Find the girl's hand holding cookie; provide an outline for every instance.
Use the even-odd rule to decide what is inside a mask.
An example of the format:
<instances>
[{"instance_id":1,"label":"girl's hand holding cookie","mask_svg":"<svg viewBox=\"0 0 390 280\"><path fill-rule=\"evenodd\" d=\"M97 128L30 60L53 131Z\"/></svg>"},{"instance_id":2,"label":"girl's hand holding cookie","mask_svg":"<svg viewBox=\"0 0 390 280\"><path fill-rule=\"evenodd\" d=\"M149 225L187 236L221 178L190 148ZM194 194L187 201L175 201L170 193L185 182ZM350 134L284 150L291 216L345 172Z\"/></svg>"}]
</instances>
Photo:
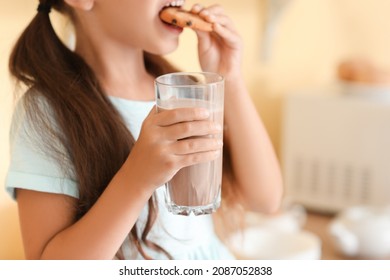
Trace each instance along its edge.
<instances>
[{"instance_id":1,"label":"girl's hand holding cookie","mask_svg":"<svg viewBox=\"0 0 390 280\"><path fill-rule=\"evenodd\" d=\"M198 16L207 22L212 23L213 27L213 32L207 32L196 30L195 31L198 37L198 51L200 63L203 71L216 72L222 75L227 79L234 79L241 76L241 66L242 44L241 38L235 29L233 22L225 13L223 8L219 5L214 5L206 8L196 3L191 9L191 13Z\"/></svg>"},{"instance_id":2,"label":"girl's hand holding cookie","mask_svg":"<svg viewBox=\"0 0 390 280\"><path fill-rule=\"evenodd\" d=\"M232 20L225 15L223 8L219 5L215 5L205 8L196 3L189 12L179 7L170 7L166 8L160 13L160 17L164 22L184 28L188 27L194 30L198 36L198 50L200 63L203 71L214 72L220 73L227 78L231 76L236 76L240 75L241 59L241 52L242 46L241 39L234 27Z\"/></svg>"}]
</instances>

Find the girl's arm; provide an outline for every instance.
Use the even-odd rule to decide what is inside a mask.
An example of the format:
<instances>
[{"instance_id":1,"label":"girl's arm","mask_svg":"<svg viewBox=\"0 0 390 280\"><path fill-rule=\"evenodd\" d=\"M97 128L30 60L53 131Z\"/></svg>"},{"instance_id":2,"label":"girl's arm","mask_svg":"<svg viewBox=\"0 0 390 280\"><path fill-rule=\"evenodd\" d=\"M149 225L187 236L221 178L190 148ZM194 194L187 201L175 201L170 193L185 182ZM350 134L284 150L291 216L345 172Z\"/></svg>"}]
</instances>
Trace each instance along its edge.
<instances>
[{"instance_id":1,"label":"girl's arm","mask_svg":"<svg viewBox=\"0 0 390 280\"><path fill-rule=\"evenodd\" d=\"M126 236L135 223L140 212L151 194L150 192L141 190L148 189L135 180L136 176L119 171L105 191L95 204L80 220L75 223L74 218L76 214L75 210L77 199L68 196L21 189L17 190L17 197L23 242L27 259L112 259L115 255ZM130 188L129 185L137 185L138 188Z\"/></svg>"},{"instance_id":2,"label":"girl's arm","mask_svg":"<svg viewBox=\"0 0 390 280\"><path fill-rule=\"evenodd\" d=\"M226 130L224 131L225 139L225 143L230 153L231 162L233 173L233 186L239 189L249 209L253 211L258 211L267 213L276 211L279 206L282 194L282 178L278 162L271 142L262 122L242 80L226 80L225 97L225 124Z\"/></svg>"}]
</instances>

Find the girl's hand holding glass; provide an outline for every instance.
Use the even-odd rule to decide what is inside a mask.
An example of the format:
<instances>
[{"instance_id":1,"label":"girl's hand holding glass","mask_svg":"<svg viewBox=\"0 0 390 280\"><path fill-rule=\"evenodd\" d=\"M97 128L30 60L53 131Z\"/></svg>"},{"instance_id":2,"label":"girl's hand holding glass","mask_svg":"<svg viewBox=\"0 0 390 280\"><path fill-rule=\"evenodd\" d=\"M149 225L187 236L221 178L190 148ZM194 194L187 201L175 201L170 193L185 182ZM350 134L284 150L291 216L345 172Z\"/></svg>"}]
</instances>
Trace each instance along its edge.
<instances>
[{"instance_id":1,"label":"girl's hand holding glass","mask_svg":"<svg viewBox=\"0 0 390 280\"><path fill-rule=\"evenodd\" d=\"M191 138L197 136L202 136L222 133L222 128L214 122L208 120L209 116L208 110L201 108L181 108L169 110L157 113L154 107L145 120L143 124L139 138L127 160L126 164L130 165L139 177L150 186L151 191L169 181L178 170L187 166L216 159L220 155L220 151L222 146L222 141L214 138L204 138L206 137Z\"/></svg>"}]
</instances>

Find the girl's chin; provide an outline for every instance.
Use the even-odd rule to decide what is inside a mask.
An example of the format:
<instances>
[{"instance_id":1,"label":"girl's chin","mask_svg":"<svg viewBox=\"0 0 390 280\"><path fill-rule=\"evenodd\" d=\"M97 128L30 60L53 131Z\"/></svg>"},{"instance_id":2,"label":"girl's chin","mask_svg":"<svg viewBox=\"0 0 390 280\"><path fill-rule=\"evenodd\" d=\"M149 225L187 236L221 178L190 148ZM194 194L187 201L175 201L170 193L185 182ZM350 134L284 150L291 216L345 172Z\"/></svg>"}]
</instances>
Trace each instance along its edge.
<instances>
[{"instance_id":1,"label":"girl's chin","mask_svg":"<svg viewBox=\"0 0 390 280\"><path fill-rule=\"evenodd\" d=\"M175 51L178 47L178 43L175 44L165 45L163 47L155 48L155 50L151 51L147 51L153 54L163 56L163 55L167 55Z\"/></svg>"}]
</instances>

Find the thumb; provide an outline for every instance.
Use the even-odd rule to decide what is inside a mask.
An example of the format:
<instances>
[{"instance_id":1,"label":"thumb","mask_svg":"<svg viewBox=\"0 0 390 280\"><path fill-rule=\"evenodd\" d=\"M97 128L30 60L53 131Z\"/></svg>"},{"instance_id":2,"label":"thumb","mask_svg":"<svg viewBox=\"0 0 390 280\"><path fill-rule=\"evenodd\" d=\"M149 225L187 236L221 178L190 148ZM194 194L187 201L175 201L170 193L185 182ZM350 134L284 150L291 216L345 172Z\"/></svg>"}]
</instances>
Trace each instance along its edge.
<instances>
[{"instance_id":1,"label":"thumb","mask_svg":"<svg viewBox=\"0 0 390 280\"><path fill-rule=\"evenodd\" d=\"M153 115L157 114L157 105L154 105L148 114L146 118L147 118Z\"/></svg>"},{"instance_id":2,"label":"thumb","mask_svg":"<svg viewBox=\"0 0 390 280\"><path fill-rule=\"evenodd\" d=\"M155 115L157 114L157 105L154 105L151 110L150 110L148 114L145 118L144 121L150 119Z\"/></svg>"},{"instance_id":3,"label":"thumb","mask_svg":"<svg viewBox=\"0 0 390 280\"><path fill-rule=\"evenodd\" d=\"M211 34L212 33L203 31L195 30L194 30L197 36L198 40L198 46L199 50L206 50L210 47L211 43Z\"/></svg>"}]
</instances>

